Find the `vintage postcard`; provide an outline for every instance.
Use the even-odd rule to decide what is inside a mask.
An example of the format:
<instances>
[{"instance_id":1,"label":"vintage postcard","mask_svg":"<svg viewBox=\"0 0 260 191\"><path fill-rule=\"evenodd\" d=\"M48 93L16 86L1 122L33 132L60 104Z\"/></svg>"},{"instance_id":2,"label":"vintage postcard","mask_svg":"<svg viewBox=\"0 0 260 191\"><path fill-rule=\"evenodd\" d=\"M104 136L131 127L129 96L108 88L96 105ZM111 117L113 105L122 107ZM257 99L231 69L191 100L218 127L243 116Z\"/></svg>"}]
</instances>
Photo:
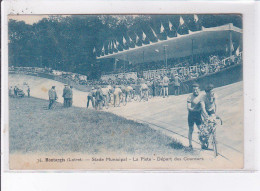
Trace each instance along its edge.
<instances>
[{"instance_id":1,"label":"vintage postcard","mask_svg":"<svg viewBox=\"0 0 260 191\"><path fill-rule=\"evenodd\" d=\"M45 15L8 15L8 66L9 122L8 130L9 136L9 169L14 170L46 170L50 169L113 170L203 170L244 169L244 163L243 43L243 14L202 14L132 14Z\"/></svg>"}]
</instances>

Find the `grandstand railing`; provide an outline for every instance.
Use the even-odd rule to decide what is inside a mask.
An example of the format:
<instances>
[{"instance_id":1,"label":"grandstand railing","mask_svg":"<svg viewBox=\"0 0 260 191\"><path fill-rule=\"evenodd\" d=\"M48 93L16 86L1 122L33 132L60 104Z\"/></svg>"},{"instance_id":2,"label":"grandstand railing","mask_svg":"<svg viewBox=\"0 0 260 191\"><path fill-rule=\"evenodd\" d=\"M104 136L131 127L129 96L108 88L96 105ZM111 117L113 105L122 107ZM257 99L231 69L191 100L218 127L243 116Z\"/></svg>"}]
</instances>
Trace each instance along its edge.
<instances>
[{"instance_id":1,"label":"grandstand railing","mask_svg":"<svg viewBox=\"0 0 260 191\"><path fill-rule=\"evenodd\" d=\"M190 74L192 74L194 75L189 77L194 78L196 78L202 75L206 75L210 73L213 73L228 67L231 65L231 62L234 62L236 58L242 58L242 53L241 51L238 55L234 55L221 60L219 63L215 63L205 64L198 66L198 65L186 67L176 67L168 69L163 69L151 70L143 71L143 75L144 79L149 80L151 80L155 78L160 78L160 77L165 75L170 74L173 76L176 74L183 76L186 76ZM185 79L188 80L190 79Z\"/></svg>"}]
</instances>

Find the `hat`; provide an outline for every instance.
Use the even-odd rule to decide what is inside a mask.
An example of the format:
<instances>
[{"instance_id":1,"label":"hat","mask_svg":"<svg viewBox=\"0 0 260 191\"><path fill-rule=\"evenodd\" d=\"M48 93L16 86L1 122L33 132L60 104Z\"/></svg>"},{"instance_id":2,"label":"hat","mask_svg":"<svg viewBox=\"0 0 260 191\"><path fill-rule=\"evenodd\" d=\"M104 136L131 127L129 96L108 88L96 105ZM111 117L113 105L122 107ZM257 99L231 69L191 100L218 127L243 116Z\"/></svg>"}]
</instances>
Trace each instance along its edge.
<instances>
[{"instance_id":1,"label":"hat","mask_svg":"<svg viewBox=\"0 0 260 191\"><path fill-rule=\"evenodd\" d=\"M205 92L208 92L212 90L213 88L214 90L214 85L213 84L209 84L205 89Z\"/></svg>"},{"instance_id":2,"label":"hat","mask_svg":"<svg viewBox=\"0 0 260 191\"><path fill-rule=\"evenodd\" d=\"M192 87L199 87L199 84L198 83L194 83L193 82Z\"/></svg>"}]
</instances>

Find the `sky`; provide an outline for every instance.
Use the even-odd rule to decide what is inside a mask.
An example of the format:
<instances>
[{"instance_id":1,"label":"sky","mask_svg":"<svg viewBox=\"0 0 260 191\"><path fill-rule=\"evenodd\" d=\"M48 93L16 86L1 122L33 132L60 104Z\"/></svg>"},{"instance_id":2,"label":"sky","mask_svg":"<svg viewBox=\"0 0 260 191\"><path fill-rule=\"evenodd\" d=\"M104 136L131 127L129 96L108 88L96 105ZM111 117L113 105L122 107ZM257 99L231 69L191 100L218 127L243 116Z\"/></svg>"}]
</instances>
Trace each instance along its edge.
<instances>
[{"instance_id":1,"label":"sky","mask_svg":"<svg viewBox=\"0 0 260 191\"><path fill-rule=\"evenodd\" d=\"M23 21L27 24L31 24L31 25L38 22L39 21L44 18L48 18L50 16L46 15L32 15L34 16L30 15L10 15L9 14L8 19L11 19L19 21Z\"/></svg>"}]
</instances>

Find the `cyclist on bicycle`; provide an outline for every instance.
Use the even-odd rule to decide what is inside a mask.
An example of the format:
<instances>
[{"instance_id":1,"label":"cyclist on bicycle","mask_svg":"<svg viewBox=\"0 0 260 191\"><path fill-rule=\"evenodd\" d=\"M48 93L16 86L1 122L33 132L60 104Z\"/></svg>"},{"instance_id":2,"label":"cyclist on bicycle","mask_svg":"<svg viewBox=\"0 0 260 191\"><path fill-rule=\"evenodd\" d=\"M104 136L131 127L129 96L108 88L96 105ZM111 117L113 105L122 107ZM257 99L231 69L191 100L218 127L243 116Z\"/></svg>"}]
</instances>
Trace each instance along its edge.
<instances>
[{"instance_id":1,"label":"cyclist on bicycle","mask_svg":"<svg viewBox=\"0 0 260 191\"><path fill-rule=\"evenodd\" d=\"M203 118L204 118L203 122L204 126L203 126L205 129L202 128L201 134L200 137L199 136L202 145L202 149L207 149L208 147L208 136L209 132L207 131L209 127L209 123L216 123L216 120L221 118L216 116L216 96L214 92L213 93L214 86L211 84L210 84L206 87L205 91L206 93L203 97L201 102L202 114Z\"/></svg>"},{"instance_id":2,"label":"cyclist on bicycle","mask_svg":"<svg viewBox=\"0 0 260 191\"><path fill-rule=\"evenodd\" d=\"M125 96L125 101L128 101L126 100L127 98L127 87L125 85L121 85L120 87L122 91L122 92Z\"/></svg>"},{"instance_id":3,"label":"cyclist on bicycle","mask_svg":"<svg viewBox=\"0 0 260 191\"><path fill-rule=\"evenodd\" d=\"M102 94L103 94L104 102L108 102L109 104L110 100L110 95L112 90L112 86L110 89L110 86L105 87L107 88L101 88Z\"/></svg>"},{"instance_id":4,"label":"cyclist on bicycle","mask_svg":"<svg viewBox=\"0 0 260 191\"><path fill-rule=\"evenodd\" d=\"M143 84L142 82L140 89L140 93L141 99L144 97L148 98L148 93L149 89L148 85L144 82Z\"/></svg>"},{"instance_id":5,"label":"cyclist on bicycle","mask_svg":"<svg viewBox=\"0 0 260 191\"><path fill-rule=\"evenodd\" d=\"M129 84L126 88L126 93L127 91L126 97L126 101L128 97L129 95L132 100L133 96L134 88L130 85Z\"/></svg>"},{"instance_id":6,"label":"cyclist on bicycle","mask_svg":"<svg viewBox=\"0 0 260 191\"><path fill-rule=\"evenodd\" d=\"M206 94L204 95L201 103L202 109L203 114L202 114L205 119L207 119L212 116L215 116L217 107L216 104L216 97L217 97L215 93L213 92L214 86L211 84L209 84L206 88L205 90Z\"/></svg>"},{"instance_id":7,"label":"cyclist on bicycle","mask_svg":"<svg viewBox=\"0 0 260 191\"><path fill-rule=\"evenodd\" d=\"M101 109L102 105L100 105L104 103L102 102L104 99L101 88L102 87L98 87L96 92L95 99L96 104L95 102L96 109Z\"/></svg>"}]
</instances>

